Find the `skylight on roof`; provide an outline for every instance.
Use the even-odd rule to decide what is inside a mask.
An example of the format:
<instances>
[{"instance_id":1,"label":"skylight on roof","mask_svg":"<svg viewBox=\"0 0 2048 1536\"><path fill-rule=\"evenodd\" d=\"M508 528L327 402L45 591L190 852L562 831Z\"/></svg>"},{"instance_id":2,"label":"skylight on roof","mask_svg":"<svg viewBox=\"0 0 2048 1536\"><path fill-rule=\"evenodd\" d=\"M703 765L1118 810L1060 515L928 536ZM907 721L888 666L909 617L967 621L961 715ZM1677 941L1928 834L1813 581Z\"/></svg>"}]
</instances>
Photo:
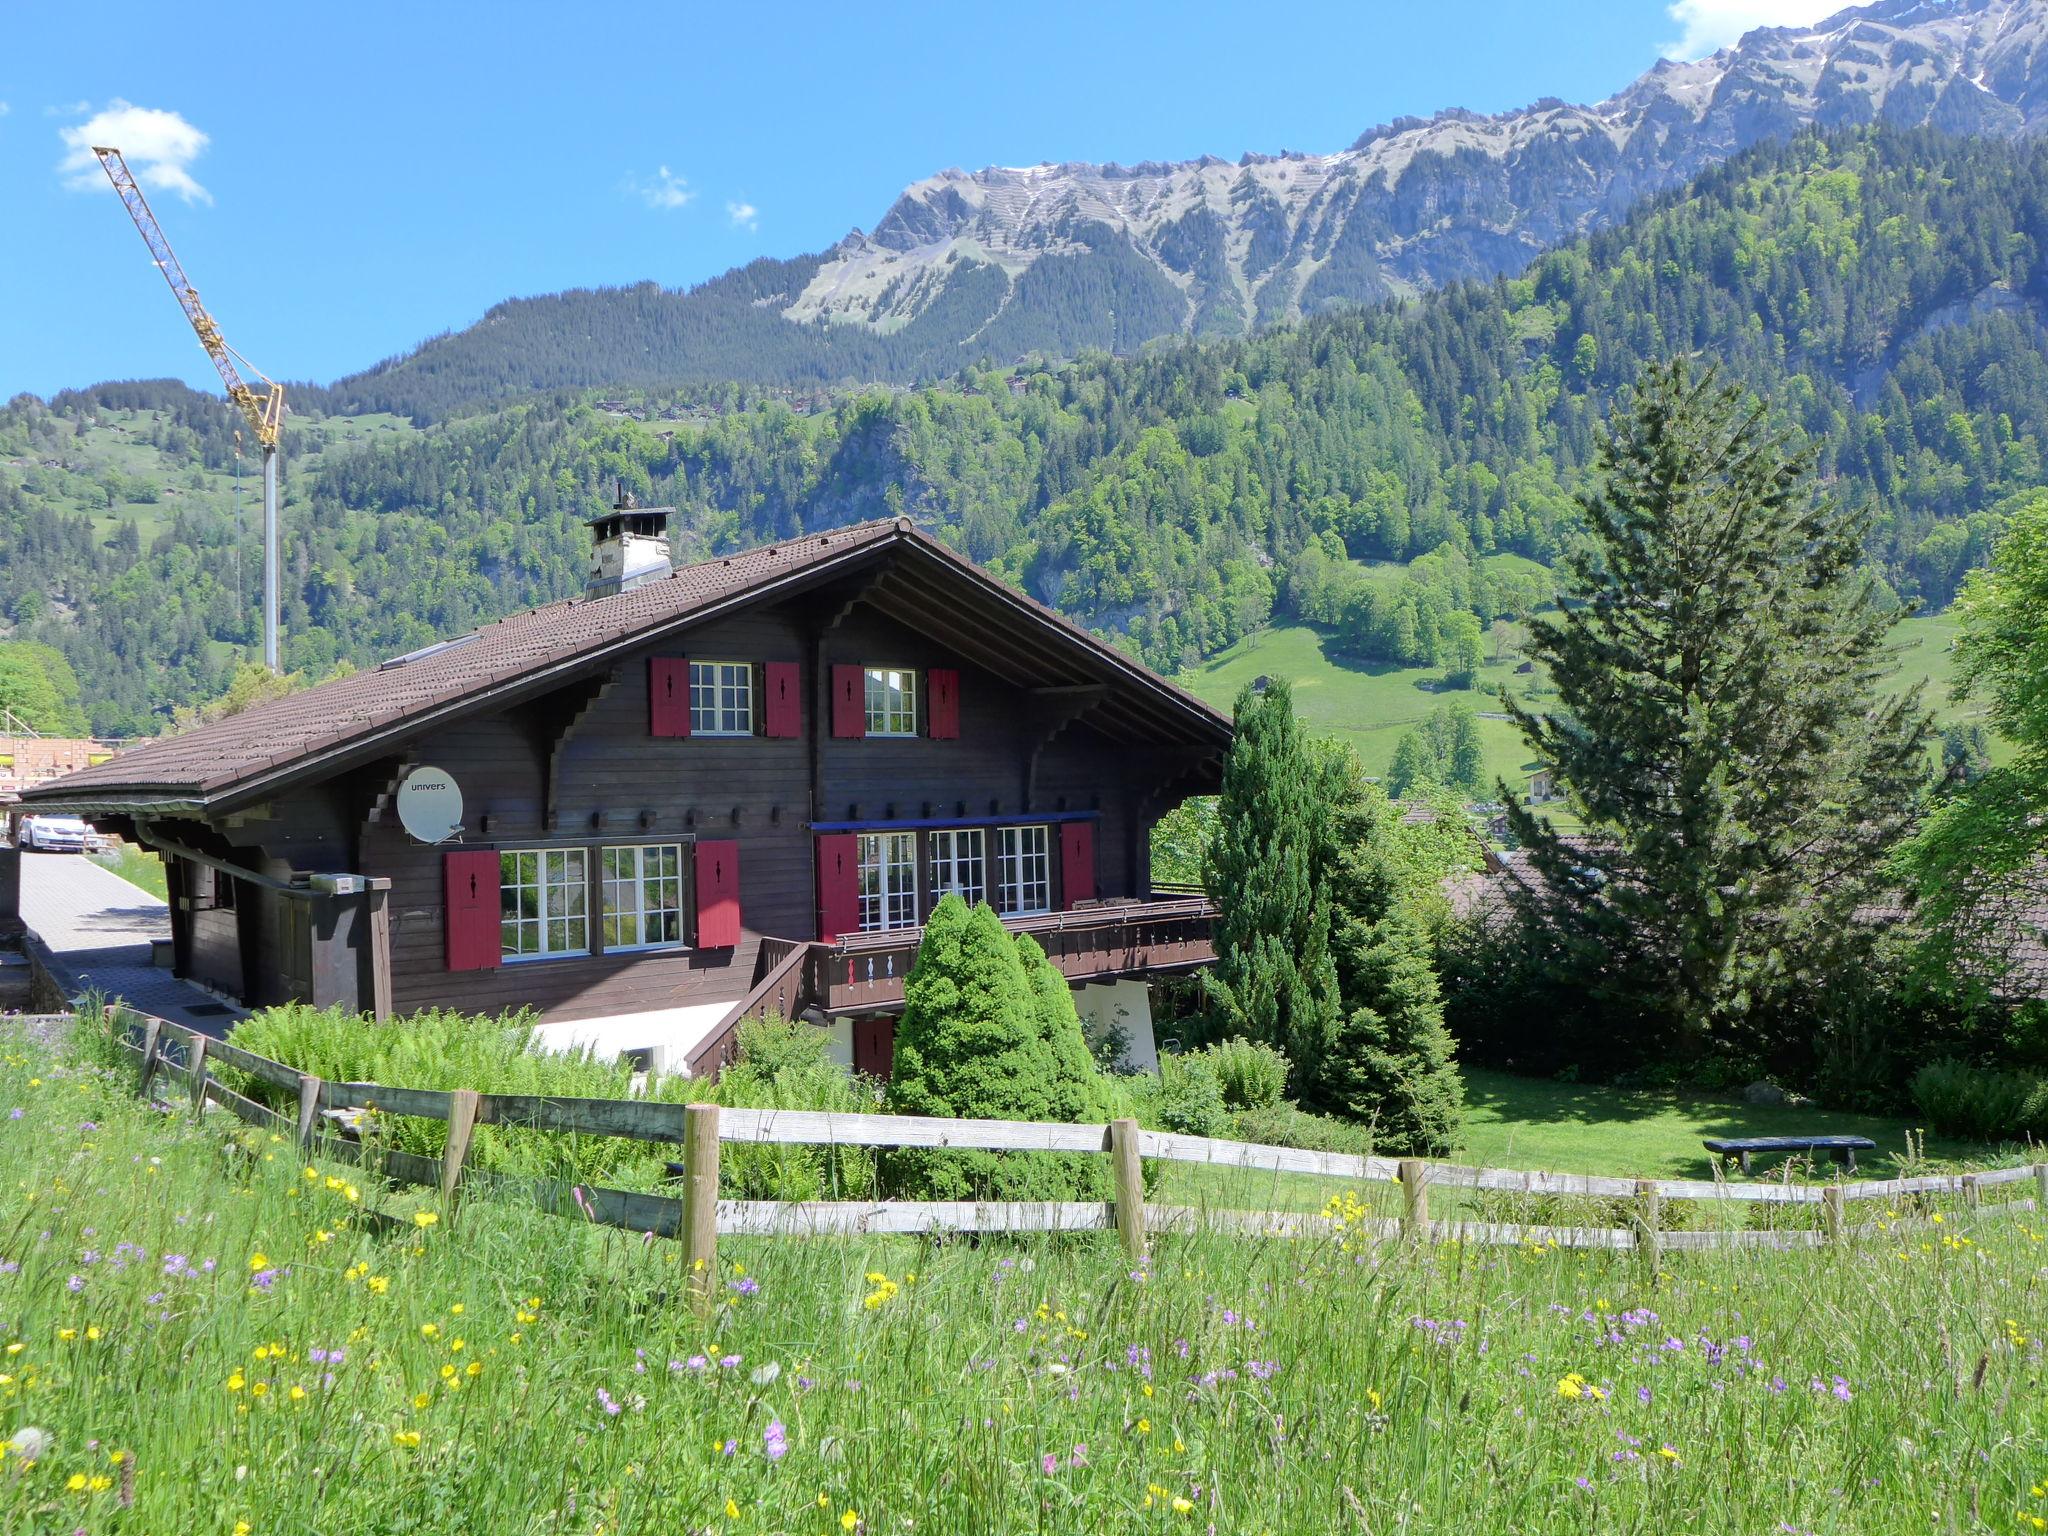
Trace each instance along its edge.
<instances>
[{"instance_id":1,"label":"skylight on roof","mask_svg":"<svg viewBox=\"0 0 2048 1536\"><path fill-rule=\"evenodd\" d=\"M436 642L408 653L385 660L379 664L378 670L390 670L463 646L481 637L477 631L451 639Z\"/></svg>"}]
</instances>

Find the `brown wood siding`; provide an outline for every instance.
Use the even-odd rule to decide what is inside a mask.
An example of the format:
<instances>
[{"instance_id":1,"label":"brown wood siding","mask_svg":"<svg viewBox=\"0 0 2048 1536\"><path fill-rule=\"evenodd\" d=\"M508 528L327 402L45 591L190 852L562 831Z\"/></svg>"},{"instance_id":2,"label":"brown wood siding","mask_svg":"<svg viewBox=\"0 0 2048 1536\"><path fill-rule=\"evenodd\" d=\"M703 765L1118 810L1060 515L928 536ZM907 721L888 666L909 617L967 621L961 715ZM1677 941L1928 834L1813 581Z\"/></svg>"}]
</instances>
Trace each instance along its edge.
<instances>
[{"instance_id":1,"label":"brown wood siding","mask_svg":"<svg viewBox=\"0 0 2048 1536\"><path fill-rule=\"evenodd\" d=\"M190 937L184 975L231 998L244 996L244 967L238 908L222 908L214 905L215 873L211 868L180 859L182 899L188 902L187 925ZM250 889L245 884L237 894L244 898Z\"/></svg>"},{"instance_id":2,"label":"brown wood siding","mask_svg":"<svg viewBox=\"0 0 2048 1536\"><path fill-rule=\"evenodd\" d=\"M1039 716L1030 697L863 603L825 634L823 664L956 667L960 671L957 739L834 739L816 701L826 698L810 633L840 611L840 601L802 600L716 623L621 659L609 687L576 718L570 741L554 756L556 825L545 826L551 731L568 713L544 704L449 726L408 745L407 760L452 774L464 796L466 834L460 845L416 846L389 814L370 824L365 815L394 772L395 760L368 767L227 834L299 869L335 869L388 878L393 1007L401 1013L434 1006L490 1013L531 1006L558 1020L736 1000L752 986L762 935L807 940L817 936L811 777L814 743L824 782L816 819L906 820L961 815L1021 820L1058 810L1097 811L1098 896L1142 896L1128 851L1139 788L1130 782L1129 754L1077 723L1058 733L1039 755L1032 803L1024 799ZM732 840L739 854L742 936L733 950L603 955L507 963L495 969L452 972L446 966L442 853L453 846L481 849L695 841ZM657 652L717 660L799 663L805 709L802 734L794 738L657 738L650 733L649 657ZM267 920L260 934L270 975L289 974L276 950L284 927ZM593 900L590 932L596 944L600 925Z\"/></svg>"}]
</instances>

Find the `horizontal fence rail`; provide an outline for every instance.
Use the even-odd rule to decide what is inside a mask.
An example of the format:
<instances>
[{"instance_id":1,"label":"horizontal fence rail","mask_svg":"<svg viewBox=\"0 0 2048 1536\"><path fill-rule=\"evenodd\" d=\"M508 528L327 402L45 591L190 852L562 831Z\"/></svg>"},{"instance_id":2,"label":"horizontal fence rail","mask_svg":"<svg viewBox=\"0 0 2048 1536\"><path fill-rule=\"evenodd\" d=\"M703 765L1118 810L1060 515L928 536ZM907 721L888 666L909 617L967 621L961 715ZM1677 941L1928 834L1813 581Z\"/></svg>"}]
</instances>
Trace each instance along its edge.
<instances>
[{"instance_id":1,"label":"horizontal fence rail","mask_svg":"<svg viewBox=\"0 0 2048 1536\"><path fill-rule=\"evenodd\" d=\"M307 1153L355 1163L396 1182L507 1195L559 1215L685 1241L694 1294L709 1305L717 1237L1117 1231L1134 1260L1143 1257L1148 1232L1222 1231L1253 1237L1434 1241L1643 1253L1653 1264L1665 1253L1724 1248L1799 1248L1870 1235L1877 1226L1848 1222L1845 1205L1948 1195L1977 1206L1984 1190L2032 1183L2035 1192L2000 1209L2048 1212L2048 1162L1977 1172L1808 1185L1690 1180L1641 1180L1354 1155L1141 1130L1134 1122L1067 1124L730 1107L630 1099L562 1098L328 1081L169 1022L121 1007L120 1044L137 1062L145 1096L158 1076L182 1079L196 1109L213 1102L248 1123L291 1135ZM1106 1201L794 1201L718 1199L721 1143L1012 1151L1109 1157L1116 1198ZM478 1124L682 1146L680 1197L464 1168ZM1141 1165L1144 1159L1400 1186L1401 1216L1215 1209L1144 1202ZM1587 1228L1430 1216L1431 1189L1614 1201L1620 1226ZM1666 1201L1816 1206L1817 1223L1809 1228L1673 1230L1661 1216ZM378 1116L428 1119L448 1125L445 1151L438 1159L379 1144L374 1129ZM294 1116L235 1092L214 1076L214 1067L228 1067L298 1096ZM354 1139L327 1127L354 1122Z\"/></svg>"}]
</instances>

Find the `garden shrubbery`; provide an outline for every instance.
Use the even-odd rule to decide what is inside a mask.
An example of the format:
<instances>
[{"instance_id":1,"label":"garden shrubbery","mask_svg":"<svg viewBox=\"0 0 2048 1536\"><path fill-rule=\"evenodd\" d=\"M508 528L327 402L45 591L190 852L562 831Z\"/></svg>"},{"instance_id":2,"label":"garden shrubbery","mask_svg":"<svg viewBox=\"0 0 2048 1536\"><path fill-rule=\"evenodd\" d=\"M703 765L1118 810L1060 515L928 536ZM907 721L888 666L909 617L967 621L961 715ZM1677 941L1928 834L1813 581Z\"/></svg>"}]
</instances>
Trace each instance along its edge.
<instances>
[{"instance_id":1,"label":"garden shrubbery","mask_svg":"<svg viewBox=\"0 0 2048 1536\"><path fill-rule=\"evenodd\" d=\"M1931 1128L1946 1136L1991 1141L2048 1139L2048 1078L2025 1073L1984 1069L1949 1060L1926 1064L1913 1078L1911 1087L1915 1104Z\"/></svg>"}]
</instances>

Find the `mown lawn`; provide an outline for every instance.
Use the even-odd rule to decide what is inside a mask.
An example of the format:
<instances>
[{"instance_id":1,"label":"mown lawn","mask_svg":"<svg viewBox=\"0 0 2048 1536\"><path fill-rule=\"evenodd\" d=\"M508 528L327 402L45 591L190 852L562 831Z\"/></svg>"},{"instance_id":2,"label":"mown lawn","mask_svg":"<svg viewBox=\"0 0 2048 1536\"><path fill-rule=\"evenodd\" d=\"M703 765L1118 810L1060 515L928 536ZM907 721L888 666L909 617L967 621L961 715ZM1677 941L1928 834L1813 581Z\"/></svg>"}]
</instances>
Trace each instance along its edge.
<instances>
[{"instance_id":1,"label":"mown lawn","mask_svg":"<svg viewBox=\"0 0 2048 1536\"><path fill-rule=\"evenodd\" d=\"M1669 1255L1659 1277L1627 1260L1557 1251L1162 1237L1136 1272L1109 1237L930 1243L907 1239L727 1241L710 1319L689 1309L674 1246L477 1199L455 1214L392 1198L346 1166L304 1165L287 1143L215 1115L140 1108L121 1079L55 1060L11 1025L0 1029L0 1161L12 1186L0 1238L0 1528L11 1532L186 1533L769 1533L1211 1531L1222 1533L1702 1531L1827 1533L2009 1531L2048 1511L2040 1335L2048 1329L2041 1232L2025 1214L1914 1211L1856 1248Z\"/></svg>"}]
</instances>

